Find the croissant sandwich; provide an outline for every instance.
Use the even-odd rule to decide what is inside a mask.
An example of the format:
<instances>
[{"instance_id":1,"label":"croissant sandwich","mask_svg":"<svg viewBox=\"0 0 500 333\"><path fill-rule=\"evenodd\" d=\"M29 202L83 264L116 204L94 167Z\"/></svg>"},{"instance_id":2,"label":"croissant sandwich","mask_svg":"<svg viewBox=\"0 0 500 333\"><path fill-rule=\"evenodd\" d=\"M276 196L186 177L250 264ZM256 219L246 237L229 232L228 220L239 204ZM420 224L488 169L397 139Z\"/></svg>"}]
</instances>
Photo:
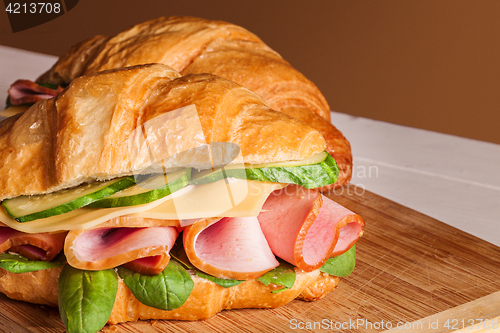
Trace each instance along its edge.
<instances>
[{"instance_id":1,"label":"croissant sandwich","mask_svg":"<svg viewBox=\"0 0 500 333\"><path fill-rule=\"evenodd\" d=\"M315 190L335 183L338 176L337 163L327 152L324 138L317 130L292 117L272 109L256 94L238 84L211 74L190 74L183 76L166 65L150 64L110 70L76 78L57 96L37 102L23 113L0 122L0 222L0 291L13 299L59 307L60 315L69 332L96 332L105 325L142 319L195 320L209 318L224 309L279 307L295 299L318 300L335 288L341 276L347 276L354 267L355 243L363 233L363 219Z\"/></svg>"},{"instance_id":2,"label":"croissant sandwich","mask_svg":"<svg viewBox=\"0 0 500 333\"><path fill-rule=\"evenodd\" d=\"M51 69L38 78L36 83L25 80L19 80L11 87L9 104L22 105L55 95L76 77L111 69L150 63L164 63L184 75L195 73L210 73L228 79L245 87L258 94L272 109L280 111L305 123L319 131L326 141L326 149L339 164L339 176L336 184L325 187L324 190L341 186L349 182L352 171L352 157L349 143L338 129L330 123L330 107L318 88L255 35L243 28L226 22L214 21L191 17L180 17L176 16L148 21L137 25L112 37L98 36L85 40L74 46L63 55ZM28 94L29 90L35 94Z\"/></svg>"},{"instance_id":3,"label":"croissant sandwich","mask_svg":"<svg viewBox=\"0 0 500 333\"><path fill-rule=\"evenodd\" d=\"M320 192L348 183L353 165L349 142L330 122L330 108L318 88L251 32L230 23L187 17L169 17L141 23L113 37L95 36L74 46L35 82L20 79L11 86L7 105L18 114L0 123L0 201L0 291L14 299L57 307L68 332L97 331L105 325L142 319L194 320L208 318L224 309L247 308L275 308L296 298L309 301L320 299L335 288L341 277L351 274L355 261L355 243L363 233L364 223L361 217L323 196Z\"/></svg>"}]
</instances>

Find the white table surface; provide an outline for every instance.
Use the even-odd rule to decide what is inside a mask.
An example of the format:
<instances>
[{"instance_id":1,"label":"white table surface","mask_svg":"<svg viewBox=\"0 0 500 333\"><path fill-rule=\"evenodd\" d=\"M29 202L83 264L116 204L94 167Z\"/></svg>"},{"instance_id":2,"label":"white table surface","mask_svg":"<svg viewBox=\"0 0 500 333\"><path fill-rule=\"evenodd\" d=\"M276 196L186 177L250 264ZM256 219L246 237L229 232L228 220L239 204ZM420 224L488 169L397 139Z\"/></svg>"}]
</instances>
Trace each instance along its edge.
<instances>
[{"instance_id":1,"label":"white table surface","mask_svg":"<svg viewBox=\"0 0 500 333\"><path fill-rule=\"evenodd\" d=\"M351 143L354 157L354 169L352 183L465 231L500 246L500 145L423 130L332 112L332 122L341 130ZM33 80L52 66L57 57L6 47L0 45L0 105L7 98L7 90L11 83L20 78Z\"/></svg>"}]
</instances>

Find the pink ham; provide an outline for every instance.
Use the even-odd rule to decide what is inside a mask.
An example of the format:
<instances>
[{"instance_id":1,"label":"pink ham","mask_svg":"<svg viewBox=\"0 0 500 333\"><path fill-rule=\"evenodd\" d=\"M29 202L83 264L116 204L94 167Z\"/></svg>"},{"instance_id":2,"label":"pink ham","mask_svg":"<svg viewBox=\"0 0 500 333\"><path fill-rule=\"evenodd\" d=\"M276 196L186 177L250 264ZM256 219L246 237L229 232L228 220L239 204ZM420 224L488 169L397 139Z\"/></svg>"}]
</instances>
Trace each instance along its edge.
<instances>
[{"instance_id":1,"label":"pink ham","mask_svg":"<svg viewBox=\"0 0 500 333\"><path fill-rule=\"evenodd\" d=\"M170 256L164 254L159 255L141 258L124 264L123 266L128 269L141 274L150 275L156 275L162 272L168 264Z\"/></svg>"},{"instance_id":2,"label":"pink ham","mask_svg":"<svg viewBox=\"0 0 500 333\"><path fill-rule=\"evenodd\" d=\"M0 228L0 253L8 251L17 253L31 260L36 260L51 261L63 249L66 232L52 234L46 233L25 233L8 227L2 226Z\"/></svg>"},{"instance_id":3,"label":"pink ham","mask_svg":"<svg viewBox=\"0 0 500 333\"><path fill-rule=\"evenodd\" d=\"M331 219L338 222L333 222L337 233L339 234L335 247L328 257L334 257L342 254L349 250L359 239L363 235L363 231L365 223L361 217L330 199L324 196L323 197L323 205L320 210L320 213L317 219Z\"/></svg>"},{"instance_id":4,"label":"pink ham","mask_svg":"<svg viewBox=\"0 0 500 333\"><path fill-rule=\"evenodd\" d=\"M48 99L58 95L59 93L63 91L63 88L59 86L57 89L53 89L46 87L40 85L32 81L28 80L18 80L13 83L8 91L9 98L11 105L31 104L35 103L41 100Z\"/></svg>"},{"instance_id":5,"label":"pink ham","mask_svg":"<svg viewBox=\"0 0 500 333\"><path fill-rule=\"evenodd\" d=\"M273 252L277 256L306 271L311 271L322 266L327 259L347 251L361 236L364 225L362 218L314 190L308 190L296 185L290 185L284 189L276 191L268 197L258 217L263 232Z\"/></svg>"},{"instance_id":6,"label":"pink ham","mask_svg":"<svg viewBox=\"0 0 500 333\"><path fill-rule=\"evenodd\" d=\"M135 267L151 274L157 274L165 268L170 259L169 252L174 244L178 234L176 226L158 226L156 227L105 227L93 229L86 231L70 231L66 237L65 248L65 253L69 264L76 268L88 270L98 270L112 268L138 259L157 256L157 259L145 260L137 260L134 264L130 264L129 267Z\"/></svg>"},{"instance_id":7,"label":"pink ham","mask_svg":"<svg viewBox=\"0 0 500 333\"><path fill-rule=\"evenodd\" d=\"M217 277L242 280L256 278L279 265L267 243L256 217L233 217L228 218L205 220L197 222L187 227L184 231L184 248L187 256L193 265L204 272Z\"/></svg>"}]
</instances>

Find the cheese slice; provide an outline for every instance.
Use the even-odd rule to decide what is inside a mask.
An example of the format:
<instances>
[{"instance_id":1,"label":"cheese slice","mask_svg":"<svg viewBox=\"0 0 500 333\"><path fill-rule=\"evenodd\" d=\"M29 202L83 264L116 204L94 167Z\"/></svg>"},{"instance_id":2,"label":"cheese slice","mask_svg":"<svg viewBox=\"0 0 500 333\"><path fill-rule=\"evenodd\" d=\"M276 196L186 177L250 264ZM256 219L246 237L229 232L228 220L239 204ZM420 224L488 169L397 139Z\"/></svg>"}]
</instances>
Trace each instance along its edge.
<instances>
[{"instance_id":1,"label":"cheese slice","mask_svg":"<svg viewBox=\"0 0 500 333\"><path fill-rule=\"evenodd\" d=\"M119 216L129 216L171 220L203 219L213 217L233 217L256 216L260 213L261 207L271 192L277 189L285 188L286 184L269 183L235 179L229 178L212 183L198 186L188 186L166 197L143 205L101 209L84 207L71 212L29 222L21 223L9 216L1 206L0 211L0 221L11 228L28 233L53 232L64 230L79 230L88 229ZM190 224L182 220L181 224Z\"/></svg>"},{"instance_id":2,"label":"cheese slice","mask_svg":"<svg viewBox=\"0 0 500 333\"><path fill-rule=\"evenodd\" d=\"M217 182L198 186L187 195L180 196L171 200L166 201L150 210L136 213L130 216L158 219L181 220L181 227L195 222L188 220L216 217L244 217L257 216L261 211L263 205L270 193L276 190L284 188L287 184L240 180L231 178Z\"/></svg>"},{"instance_id":3,"label":"cheese slice","mask_svg":"<svg viewBox=\"0 0 500 333\"><path fill-rule=\"evenodd\" d=\"M184 195L188 193L196 187L191 185L177 191L170 195L155 201L146 204L134 206L101 209L84 207L64 214L53 216L28 222L20 223L7 214L2 205L0 212L0 221L11 228L28 233L53 232L65 230L79 230L88 229L107 221L113 218L151 209L165 201L170 200L177 196Z\"/></svg>"}]
</instances>

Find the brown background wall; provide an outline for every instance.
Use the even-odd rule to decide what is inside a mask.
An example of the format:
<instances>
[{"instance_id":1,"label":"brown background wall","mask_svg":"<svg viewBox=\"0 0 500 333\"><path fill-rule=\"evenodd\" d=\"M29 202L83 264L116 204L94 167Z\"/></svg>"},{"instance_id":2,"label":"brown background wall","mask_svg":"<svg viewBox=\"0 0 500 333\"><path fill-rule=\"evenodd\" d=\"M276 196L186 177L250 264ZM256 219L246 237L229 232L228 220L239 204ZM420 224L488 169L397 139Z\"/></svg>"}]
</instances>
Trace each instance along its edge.
<instances>
[{"instance_id":1,"label":"brown background wall","mask_svg":"<svg viewBox=\"0 0 500 333\"><path fill-rule=\"evenodd\" d=\"M350 114L482 140L500 143L500 90L500 1L469 0L448 0L312 1L253 1L81 0L75 8L57 19L26 31L12 33L3 6L0 4L0 44L56 55L60 55L78 41L97 34L112 35L136 23L161 16L188 15L228 21L242 26L255 33L309 78L318 85L328 100L332 110Z\"/></svg>"}]
</instances>

